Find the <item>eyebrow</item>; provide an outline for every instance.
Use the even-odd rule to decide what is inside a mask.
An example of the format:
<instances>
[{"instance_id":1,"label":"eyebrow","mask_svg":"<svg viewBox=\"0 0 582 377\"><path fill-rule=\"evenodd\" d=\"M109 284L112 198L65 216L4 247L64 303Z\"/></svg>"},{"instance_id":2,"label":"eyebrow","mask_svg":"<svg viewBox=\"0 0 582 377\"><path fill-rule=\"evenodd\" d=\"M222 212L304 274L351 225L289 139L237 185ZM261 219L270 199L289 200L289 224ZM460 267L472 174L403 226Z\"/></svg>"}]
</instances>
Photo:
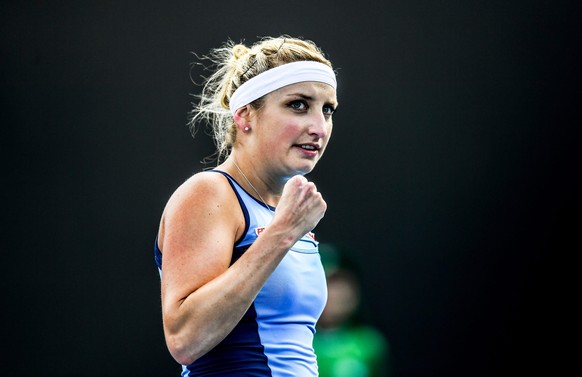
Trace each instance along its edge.
<instances>
[{"instance_id":1,"label":"eyebrow","mask_svg":"<svg viewBox=\"0 0 582 377\"><path fill-rule=\"evenodd\" d=\"M290 93L285 96L297 96L307 100L313 100L314 98L313 96L305 95L307 94L297 93Z\"/></svg>"},{"instance_id":2,"label":"eyebrow","mask_svg":"<svg viewBox=\"0 0 582 377\"><path fill-rule=\"evenodd\" d=\"M285 96L287 97L291 97L291 96L295 97L299 97L306 100L311 101L315 100L315 97L301 93L290 93ZM336 101L325 101L326 103L331 105L336 106L338 105L338 102Z\"/></svg>"}]
</instances>

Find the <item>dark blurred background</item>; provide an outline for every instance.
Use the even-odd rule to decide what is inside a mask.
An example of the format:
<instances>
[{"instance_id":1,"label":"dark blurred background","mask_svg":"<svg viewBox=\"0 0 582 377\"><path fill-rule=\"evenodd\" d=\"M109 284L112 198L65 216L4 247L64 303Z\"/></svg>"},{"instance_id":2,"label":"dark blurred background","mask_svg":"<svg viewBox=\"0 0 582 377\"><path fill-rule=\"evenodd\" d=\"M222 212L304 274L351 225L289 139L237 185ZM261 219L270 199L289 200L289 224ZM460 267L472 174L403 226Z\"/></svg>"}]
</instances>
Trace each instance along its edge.
<instances>
[{"instance_id":1,"label":"dark blurred background","mask_svg":"<svg viewBox=\"0 0 582 377\"><path fill-rule=\"evenodd\" d=\"M580 252L579 81L579 5L573 1L248 1L1 1L0 6L2 205L2 323L0 376L179 376L179 369L166 350L162 335L158 277L152 249L160 215L170 194L187 177L203 168L200 161L214 150L211 139L202 132L192 139L186 124L192 96L200 90L190 80L190 63L227 39L252 43L260 36L288 34L314 40L338 68L340 110L336 113L334 136L324 159L310 177L324 194L330 208L315 232L319 240L355 250L364 274L364 296L370 318L391 343L395 376L483 376L538 373L554 375L576 358L568 343L574 341L572 305L575 301L573 257Z\"/></svg>"}]
</instances>

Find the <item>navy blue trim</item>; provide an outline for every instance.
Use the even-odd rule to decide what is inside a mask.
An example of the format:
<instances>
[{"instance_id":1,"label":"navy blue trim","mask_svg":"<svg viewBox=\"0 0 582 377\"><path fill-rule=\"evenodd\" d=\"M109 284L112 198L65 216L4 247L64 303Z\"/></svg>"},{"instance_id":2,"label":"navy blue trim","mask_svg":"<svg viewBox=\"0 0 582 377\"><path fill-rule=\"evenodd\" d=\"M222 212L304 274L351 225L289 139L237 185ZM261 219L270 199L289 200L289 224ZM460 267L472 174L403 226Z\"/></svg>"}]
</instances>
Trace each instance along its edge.
<instances>
[{"instance_id":1,"label":"navy blue trim","mask_svg":"<svg viewBox=\"0 0 582 377\"><path fill-rule=\"evenodd\" d=\"M154 246L154 256L157 267L160 269L162 268L162 254L160 248L159 250L158 241L158 235L156 235Z\"/></svg>"},{"instance_id":2,"label":"navy blue trim","mask_svg":"<svg viewBox=\"0 0 582 377\"><path fill-rule=\"evenodd\" d=\"M318 245L318 243L310 239L301 239L297 242L303 242L311 244L315 247L319 246Z\"/></svg>"},{"instance_id":3,"label":"navy blue trim","mask_svg":"<svg viewBox=\"0 0 582 377\"><path fill-rule=\"evenodd\" d=\"M243 212L245 220L245 227L243 232L240 238L234 243L235 249L239 244L243 240L249 229L250 223L250 217L246 206L243 200L234 185L236 185L246 192L238 182L232 177L227 173L222 171L213 169L208 171L211 172L219 173L226 177L230 185L237 197L240 206Z\"/></svg>"},{"instance_id":4,"label":"navy blue trim","mask_svg":"<svg viewBox=\"0 0 582 377\"><path fill-rule=\"evenodd\" d=\"M210 376L233 377L272 377L272 372L268 364L268 359L264 351L264 347L261 343L258 331L258 324L256 320L257 313L253 303L240 322L227 337L211 350L197 360L192 364L185 366L188 372L187 376Z\"/></svg>"}]
</instances>

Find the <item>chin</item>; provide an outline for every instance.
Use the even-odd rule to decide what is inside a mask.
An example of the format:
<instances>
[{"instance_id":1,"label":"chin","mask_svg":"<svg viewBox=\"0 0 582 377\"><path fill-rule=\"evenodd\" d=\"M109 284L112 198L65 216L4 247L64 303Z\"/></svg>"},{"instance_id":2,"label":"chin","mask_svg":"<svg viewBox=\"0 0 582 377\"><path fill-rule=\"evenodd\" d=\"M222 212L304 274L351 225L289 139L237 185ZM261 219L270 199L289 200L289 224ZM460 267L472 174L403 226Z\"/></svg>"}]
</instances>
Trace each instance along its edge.
<instances>
[{"instance_id":1,"label":"chin","mask_svg":"<svg viewBox=\"0 0 582 377\"><path fill-rule=\"evenodd\" d=\"M296 169L296 174L305 175L309 174L310 173L314 170L315 166L316 165L312 165L312 166Z\"/></svg>"},{"instance_id":2,"label":"chin","mask_svg":"<svg viewBox=\"0 0 582 377\"><path fill-rule=\"evenodd\" d=\"M313 171L317 164L317 160L300 160L295 163L291 163L289 166L290 170L291 170L293 175L306 175Z\"/></svg>"}]
</instances>

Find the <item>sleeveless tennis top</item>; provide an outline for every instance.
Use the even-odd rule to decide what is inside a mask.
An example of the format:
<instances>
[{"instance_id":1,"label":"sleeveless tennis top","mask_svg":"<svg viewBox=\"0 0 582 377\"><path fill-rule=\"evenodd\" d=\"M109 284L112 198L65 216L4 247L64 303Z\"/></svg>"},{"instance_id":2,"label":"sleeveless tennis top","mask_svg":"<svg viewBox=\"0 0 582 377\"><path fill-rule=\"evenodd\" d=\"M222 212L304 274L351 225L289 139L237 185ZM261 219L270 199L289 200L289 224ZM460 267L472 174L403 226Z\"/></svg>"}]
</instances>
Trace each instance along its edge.
<instances>
[{"instance_id":1,"label":"sleeveless tennis top","mask_svg":"<svg viewBox=\"0 0 582 377\"><path fill-rule=\"evenodd\" d=\"M213 349L190 365L182 366L182 376L270 376L274 377L295 376L307 377L318 375L316 357L313 348L313 338L315 331L315 325L324 308L327 297L326 281L318 249L318 244L311 232L300 239L289 251L269 278L250 307L241 320L227 337ZM248 193L227 173L216 170L210 170L226 177L237 197L245 218L245 230L242 237L235 243L231 265L239 258L270 223L275 208L267 206L257 200ZM158 247L156 239L154 248L156 261L161 276L162 272L162 254Z\"/></svg>"}]
</instances>

